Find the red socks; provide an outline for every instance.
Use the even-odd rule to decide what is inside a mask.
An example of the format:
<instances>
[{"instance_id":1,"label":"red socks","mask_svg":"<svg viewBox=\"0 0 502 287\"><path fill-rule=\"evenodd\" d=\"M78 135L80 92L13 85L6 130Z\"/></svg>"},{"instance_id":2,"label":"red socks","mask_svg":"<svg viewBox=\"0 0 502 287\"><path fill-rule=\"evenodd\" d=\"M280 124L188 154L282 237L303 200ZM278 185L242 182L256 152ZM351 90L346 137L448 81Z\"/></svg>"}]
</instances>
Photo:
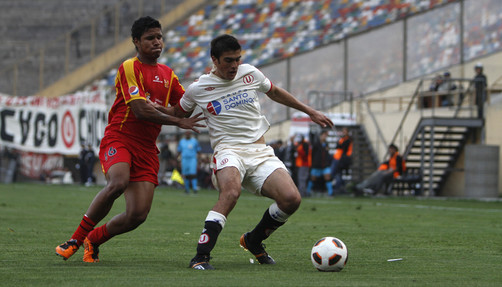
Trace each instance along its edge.
<instances>
[{"instance_id":1,"label":"red socks","mask_svg":"<svg viewBox=\"0 0 502 287\"><path fill-rule=\"evenodd\" d=\"M108 240L113 237L108 232L106 228L106 224L103 225L95 229L87 235L87 237L92 243L100 245L107 241Z\"/></svg>"},{"instance_id":2,"label":"red socks","mask_svg":"<svg viewBox=\"0 0 502 287\"><path fill-rule=\"evenodd\" d=\"M76 239L79 246L83 244L85 238L93 229L96 224L91 219L86 216L85 214L79 226L74 233L71 238Z\"/></svg>"}]
</instances>

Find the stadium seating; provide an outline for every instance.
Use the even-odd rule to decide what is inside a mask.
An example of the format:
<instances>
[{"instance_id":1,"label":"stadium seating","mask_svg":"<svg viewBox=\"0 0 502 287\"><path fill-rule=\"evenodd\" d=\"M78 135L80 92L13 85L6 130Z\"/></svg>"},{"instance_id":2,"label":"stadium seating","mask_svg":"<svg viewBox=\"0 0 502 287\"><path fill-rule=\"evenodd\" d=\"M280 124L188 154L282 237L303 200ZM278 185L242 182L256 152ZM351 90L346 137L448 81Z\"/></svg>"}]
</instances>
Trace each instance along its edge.
<instances>
[{"instance_id":1,"label":"stadium seating","mask_svg":"<svg viewBox=\"0 0 502 287\"><path fill-rule=\"evenodd\" d=\"M300 53L308 51L346 36L401 19L405 17L455 0L426 1L422 0L395 1L379 0L366 1L356 0L327 1L323 0L311 1L289 0L285 1L271 0L222 0L209 2L207 6L197 11L182 23L166 32L166 54L160 61L173 67L181 79L190 80L209 70L211 66L208 49L210 40L218 34L227 33L238 35L246 52L242 61L259 66ZM20 34L20 30L13 27L20 24L20 29L26 31L21 40L24 44L14 43L0 46L0 54L5 60L5 66L11 64L13 59L20 59L26 54L41 47L56 35L62 35L75 27L75 19L82 19L82 25L99 15L107 7L111 7L118 3L130 3L130 14L134 12L134 1L120 0L59 1L49 0L41 2L24 0L5 0L0 5L1 10L10 12L3 13L0 22L5 39L9 39L12 33ZM46 69L54 66L54 72L45 73L47 77L57 77L61 71L61 57L47 57L45 64ZM26 17L26 11L40 11L39 18ZM86 42L82 42L81 50L86 51ZM53 11L63 11L56 18ZM40 25L40 18L45 19L45 25ZM64 55L63 49L54 55ZM56 79L48 78L47 83L52 82ZM153 3L145 8L155 8ZM121 31L128 31L130 27L125 27ZM175 4L179 1L169 1ZM24 21L17 21L20 17Z\"/></svg>"},{"instance_id":2,"label":"stadium seating","mask_svg":"<svg viewBox=\"0 0 502 287\"><path fill-rule=\"evenodd\" d=\"M119 40L130 38L130 26L133 20L137 18L140 13L157 17L181 3L183 0L172 0L168 1L160 0L143 1L125 0L76 0L72 1L52 0L37 1L23 0L1 0L0 5L0 57L2 64L0 71L0 91L7 94L28 95L35 94L40 88L40 81L45 88L63 77L67 71L73 71L89 62L96 56L112 48L117 44L115 32L119 33ZM12 88L12 82L18 82L15 93ZM114 31L117 18L119 19L118 29ZM19 84L19 77L23 77L23 85ZM18 74L18 79L13 80L14 74ZM71 32L71 43L67 41ZM43 67L43 76L39 74ZM119 15L116 19L115 11Z\"/></svg>"},{"instance_id":3,"label":"stadium seating","mask_svg":"<svg viewBox=\"0 0 502 287\"><path fill-rule=\"evenodd\" d=\"M0 3L0 24L2 44L0 46L0 56L4 62L5 67L20 59L24 58L28 54L40 48L66 33L77 26L85 23L100 13L105 5L111 6L121 0L83 0L71 1L49 0L40 1L20 0L2 0ZM64 50L64 45L59 45ZM55 60L61 61L61 58Z\"/></svg>"},{"instance_id":4,"label":"stadium seating","mask_svg":"<svg viewBox=\"0 0 502 287\"><path fill-rule=\"evenodd\" d=\"M258 66L299 53L311 50L322 45L342 38L349 34L355 33L385 24L454 0L434 1L422 1L418 0L402 1L386 1L382 0L364 1L309 1L291 0L287 1L267 0L252 1L248 0L221 0L198 11L178 26L166 32L166 52L162 62L174 68L180 78L185 79L196 78L201 74L209 71L211 65L208 48L210 40L215 36L223 33L236 34L242 42L244 53L243 61Z\"/></svg>"},{"instance_id":5,"label":"stadium seating","mask_svg":"<svg viewBox=\"0 0 502 287\"><path fill-rule=\"evenodd\" d=\"M401 1L373 0L369 1L355 0L328 1L322 0L311 1L289 0L285 1L271 0L221 0L208 1L208 5L198 11L177 26L167 30L165 36L166 50L160 61L172 67L183 81L187 82L210 70L209 43L214 36L224 33L236 34L241 40L245 53L242 61L259 66L300 53L309 51L349 35L371 29L447 3L456 2L455 0L438 0L434 1L414 0ZM49 0L41 3L24 0L8 0L1 3L0 7L10 13L3 13L0 22L6 38L14 32L13 24L16 18L23 18L23 8L31 7L42 11L39 16L47 18L47 25L36 28L35 20L27 19L19 25L30 33L25 34L26 41L32 38L45 42L56 34L63 34L73 27L68 27L69 19L89 19L99 14L105 5L112 6L117 3L131 2L127 0L107 0L73 1L69 4L65 1ZM443 47L443 42L455 42L457 38L442 39L453 33L445 33L459 28L450 26L455 22L454 13L431 19L431 38L421 41L409 59L425 59L411 64L408 68L409 76L414 77L429 72L433 65L427 62L429 47L437 47L439 52L446 55L441 58L451 64L455 63L462 51L448 47ZM499 11L484 11L487 21L482 30L491 31L482 39L476 37L479 27L468 27L466 32L473 34L464 45L464 53L471 58L487 52L479 48L487 46L497 50L500 45L501 39L497 24L492 21ZM22 58L23 53L35 49L27 41L25 45L17 43L0 45L0 56L7 60L3 63L8 66L12 60ZM46 73L46 77L57 77L61 69L61 58L46 56L47 60L44 64L46 68L54 66L54 73ZM474 9L472 1L466 1L466 10ZM52 17L55 10L68 11ZM82 45L82 50L86 50L85 41ZM124 27L123 31L127 32L130 27ZM54 55L65 54L63 50ZM51 82L55 79L49 78L45 82ZM439 40L437 35L446 35ZM130 13L135 14L133 6ZM52 61L59 63L51 66ZM104 46L109 48L113 43ZM438 44L434 40L443 41ZM489 45L483 42L490 41Z\"/></svg>"}]
</instances>

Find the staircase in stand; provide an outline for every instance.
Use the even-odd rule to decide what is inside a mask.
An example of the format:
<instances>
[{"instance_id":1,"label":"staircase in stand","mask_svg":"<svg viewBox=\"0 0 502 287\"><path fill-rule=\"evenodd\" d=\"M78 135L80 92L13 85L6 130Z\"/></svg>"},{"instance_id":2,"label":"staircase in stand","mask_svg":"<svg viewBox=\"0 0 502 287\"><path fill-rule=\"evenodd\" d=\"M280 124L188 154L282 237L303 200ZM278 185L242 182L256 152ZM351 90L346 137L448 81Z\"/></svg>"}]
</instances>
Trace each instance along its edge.
<instances>
[{"instance_id":1,"label":"staircase in stand","mask_svg":"<svg viewBox=\"0 0 502 287\"><path fill-rule=\"evenodd\" d=\"M416 129L403 155L409 169L419 169L422 175L422 185L421 183L422 194L435 195L441 195L441 191L450 173L455 170L454 167L469 137L473 135L475 131L483 126L483 120L475 118L422 118L418 124Z\"/></svg>"},{"instance_id":2,"label":"staircase in stand","mask_svg":"<svg viewBox=\"0 0 502 287\"><path fill-rule=\"evenodd\" d=\"M361 182L374 172L376 169L378 164L378 160L375 152L374 151L364 126L360 125L355 125L351 126L347 126L352 137L353 141L353 151L352 156L351 175L350 180L357 183Z\"/></svg>"}]
</instances>

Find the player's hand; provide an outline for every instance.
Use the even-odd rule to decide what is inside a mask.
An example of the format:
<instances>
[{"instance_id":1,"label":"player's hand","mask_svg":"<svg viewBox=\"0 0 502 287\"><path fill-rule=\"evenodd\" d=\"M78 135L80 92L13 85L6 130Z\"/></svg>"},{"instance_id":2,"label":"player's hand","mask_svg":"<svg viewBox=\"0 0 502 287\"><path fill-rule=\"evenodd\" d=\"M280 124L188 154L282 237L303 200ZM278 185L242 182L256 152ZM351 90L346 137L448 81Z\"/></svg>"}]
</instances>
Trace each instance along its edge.
<instances>
[{"instance_id":1,"label":"player's hand","mask_svg":"<svg viewBox=\"0 0 502 287\"><path fill-rule=\"evenodd\" d=\"M311 120L319 125L323 128L328 128L326 127L334 128L334 124L327 116L320 112L316 110L315 109L311 115L310 113L310 116Z\"/></svg>"},{"instance_id":2,"label":"player's hand","mask_svg":"<svg viewBox=\"0 0 502 287\"><path fill-rule=\"evenodd\" d=\"M206 119L206 117L201 117L202 113L199 113L194 116L189 118L184 118L180 119L179 125L178 125L180 128L193 130L195 132L200 133L199 129L196 128L199 127L205 127L207 126L199 122Z\"/></svg>"}]
</instances>

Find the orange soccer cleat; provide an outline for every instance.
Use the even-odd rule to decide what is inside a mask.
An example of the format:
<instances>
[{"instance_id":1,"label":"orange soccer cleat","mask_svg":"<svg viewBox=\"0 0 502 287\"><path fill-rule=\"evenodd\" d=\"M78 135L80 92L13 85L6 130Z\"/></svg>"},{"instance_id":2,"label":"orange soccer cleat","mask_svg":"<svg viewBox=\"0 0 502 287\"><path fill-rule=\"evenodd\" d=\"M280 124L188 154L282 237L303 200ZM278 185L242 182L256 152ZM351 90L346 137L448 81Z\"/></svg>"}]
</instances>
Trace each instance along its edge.
<instances>
[{"instance_id":1,"label":"orange soccer cleat","mask_svg":"<svg viewBox=\"0 0 502 287\"><path fill-rule=\"evenodd\" d=\"M90 263L99 262L99 256L98 258L99 253L99 249L98 245L93 243L87 238L85 238L84 243L84 252L83 261L86 262Z\"/></svg>"},{"instance_id":2,"label":"orange soccer cleat","mask_svg":"<svg viewBox=\"0 0 502 287\"><path fill-rule=\"evenodd\" d=\"M63 257L64 260L66 260L74 254L76 253L79 248L79 246L76 239L72 239L60 245L55 248L56 255Z\"/></svg>"}]
</instances>

